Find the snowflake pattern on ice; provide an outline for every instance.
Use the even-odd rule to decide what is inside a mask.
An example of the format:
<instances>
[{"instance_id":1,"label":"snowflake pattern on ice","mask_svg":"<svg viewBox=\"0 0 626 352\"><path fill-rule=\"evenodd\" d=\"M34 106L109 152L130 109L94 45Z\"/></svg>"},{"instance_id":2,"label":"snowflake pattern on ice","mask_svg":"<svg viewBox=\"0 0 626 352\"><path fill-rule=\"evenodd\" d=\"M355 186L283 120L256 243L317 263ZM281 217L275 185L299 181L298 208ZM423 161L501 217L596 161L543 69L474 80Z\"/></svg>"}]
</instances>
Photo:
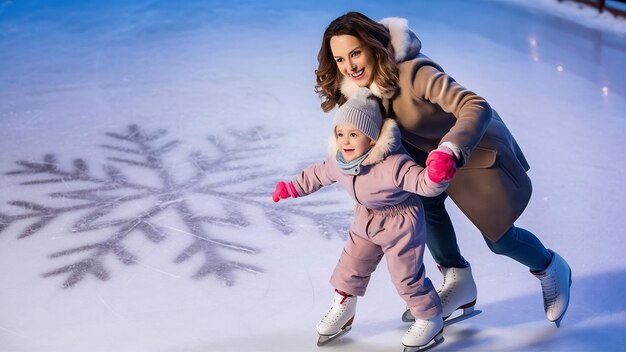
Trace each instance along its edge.
<instances>
[{"instance_id":1,"label":"snowflake pattern on ice","mask_svg":"<svg viewBox=\"0 0 626 352\"><path fill-rule=\"evenodd\" d=\"M42 277L65 276L64 288L73 287L90 275L102 281L108 280L111 274L105 265L105 258L114 257L126 266L138 263L138 255L124 245L129 236L140 233L154 243L161 243L168 235L168 230L184 231L193 240L175 259L174 263L182 263L195 256L203 256L203 263L192 276L197 279L213 274L227 285L235 285L235 271L262 273L264 269L239 259L230 259L227 253L255 255L261 250L220 238L219 227L246 228L253 226L241 207L253 207L263 212L266 218L285 236L295 231L287 219L294 217L308 218L327 237L337 234L343 236L350 213L345 211L322 213L318 212L338 203L333 201L303 201L280 207L268 207L276 177L285 173L259 163L256 159L263 153L273 152L277 145L268 144L278 135L267 134L261 126L244 131L232 131L224 137L212 136L208 138L215 155L192 151L187 157L195 172L179 182L175 168L167 162L167 154L181 145L179 140L162 141L168 131L160 130L149 132L136 125L130 125L125 133L105 133L116 143L100 145L117 156L107 157L108 163L103 164L104 177L92 173L84 159L76 159L69 171L61 168L56 157L51 154L45 155L42 161L16 161L21 169L4 173L13 176L34 177L38 179L22 182L22 186L61 183L67 187L72 184L77 185L72 189L46 195L64 206L44 205L37 202L20 200L7 203L22 210L21 214L0 213L0 234L16 222L26 221L30 224L20 231L18 238L26 238L43 231L50 222L65 215L86 211L85 215L71 225L70 233L85 233L105 230L105 239L84 243L86 236L77 236L82 245L50 254L51 258L78 257L72 263L44 273ZM213 204L221 204L220 215L201 214L193 210L187 199L191 194L206 197ZM124 205L139 200L149 200L149 205L127 217L106 219L114 210ZM174 211L186 229L173 228L155 221L155 217L166 210ZM156 174L159 186L133 181L130 176L137 168ZM234 185L237 191L226 190Z\"/></svg>"}]
</instances>

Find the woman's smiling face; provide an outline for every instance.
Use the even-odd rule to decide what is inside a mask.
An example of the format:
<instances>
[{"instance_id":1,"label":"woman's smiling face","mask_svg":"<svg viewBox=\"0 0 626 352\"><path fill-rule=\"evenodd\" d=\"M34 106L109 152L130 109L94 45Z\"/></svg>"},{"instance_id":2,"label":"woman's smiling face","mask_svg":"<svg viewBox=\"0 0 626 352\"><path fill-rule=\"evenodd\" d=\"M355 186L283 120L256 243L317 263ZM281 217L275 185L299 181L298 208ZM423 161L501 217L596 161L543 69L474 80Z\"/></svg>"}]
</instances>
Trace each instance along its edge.
<instances>
[{"instance_id":1,"label":"woman's smiling face","mask_svg":"<svg viewBox=\"0 0 626 352\"><path fill-rule=\"evenodd\" d=\"M363 45L357 37L350 35L337 35L330 38L330 46L334 59L341 74L346 78L351 80L361 87L368 87L372 81L375 61L371 50Z\"/></svg>"}]
</instances>

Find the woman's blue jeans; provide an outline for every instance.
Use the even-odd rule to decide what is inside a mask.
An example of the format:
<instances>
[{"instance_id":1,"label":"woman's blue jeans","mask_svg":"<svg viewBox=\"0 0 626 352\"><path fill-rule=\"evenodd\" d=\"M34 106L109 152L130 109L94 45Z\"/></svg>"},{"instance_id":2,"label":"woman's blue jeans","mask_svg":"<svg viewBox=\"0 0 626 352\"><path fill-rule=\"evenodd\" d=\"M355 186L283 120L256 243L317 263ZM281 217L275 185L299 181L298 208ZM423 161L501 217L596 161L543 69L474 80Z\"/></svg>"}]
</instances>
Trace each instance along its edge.
<instances>
[{"instance_id":1,"label":"woman's blue jeans","mask_svg":"<svg viewBox=\"0 0 626 352\"><path fill-rule=\"evenodd\" d=\"M455 232L444 204L447 195L445 192L436 197L420 197L424 205L427 231L427 246L436 263L444 267L452 267L463 268L469 265L460 253ZM528 267L532 271L542 271L546 269L551 259L552 255L535 235L525 229L513 226L495 243L483 235L485 241L492 252L509 257Z\"/></svg>"}]
</instances>

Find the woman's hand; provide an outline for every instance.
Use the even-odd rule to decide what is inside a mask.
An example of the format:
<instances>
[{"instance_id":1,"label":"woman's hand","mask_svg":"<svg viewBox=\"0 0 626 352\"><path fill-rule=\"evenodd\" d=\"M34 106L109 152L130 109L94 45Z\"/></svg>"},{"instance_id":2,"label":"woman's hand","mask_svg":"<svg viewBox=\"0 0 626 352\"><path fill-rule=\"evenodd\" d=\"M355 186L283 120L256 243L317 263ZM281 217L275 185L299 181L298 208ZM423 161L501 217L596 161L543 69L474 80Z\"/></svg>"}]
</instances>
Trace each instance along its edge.
<instances>
[{"instance_id":1,"label":"woman's hand","mask_svg":"<svg viewBox=\"0 0 626 352\"><path fill-rule=\"evenodd\" d=\"M300 197L292 182L286 183L281 181L278 182L272 195L272 200L277 203L281 199L286 199L290 197L295 198Z\"/></svg>"},{"instance_id":2,"label":"woman's hand","mask_svg":"<svg viewBox=\"0 0 626 352\"><path fill-rule=\"evenodd\" d=\"M451 180L454 176L456 172L456 163L455 158L451 150L448 148L439 146L439 148L430 152L427 158L426 163L427 172L430 179L434 182L438 183Z\"/></svg>"}]
</instances>

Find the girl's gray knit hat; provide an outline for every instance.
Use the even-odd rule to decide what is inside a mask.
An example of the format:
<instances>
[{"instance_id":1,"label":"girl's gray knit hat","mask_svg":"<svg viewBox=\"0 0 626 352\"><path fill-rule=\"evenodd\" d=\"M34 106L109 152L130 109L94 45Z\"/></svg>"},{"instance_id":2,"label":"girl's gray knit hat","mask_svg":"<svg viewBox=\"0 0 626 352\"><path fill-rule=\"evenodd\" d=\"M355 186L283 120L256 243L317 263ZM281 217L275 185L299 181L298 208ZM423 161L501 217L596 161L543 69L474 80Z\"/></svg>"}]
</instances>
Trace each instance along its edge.
<instances>
[{"instance_id":1,"label":"girl's gray knit hat","mask_svg":"<svg viewBox=\"0 0 626 352\"><path fill-rule=\"evenodd\" d=\"M368 88L361 87L342 105L338 109L335 115L333 123L333 127L339 124L344 124L352 126L363 132L367 136L374 141L378 139L382 125L382 115L378 100L372 94Z\"/></svg>"}]
</instances>

